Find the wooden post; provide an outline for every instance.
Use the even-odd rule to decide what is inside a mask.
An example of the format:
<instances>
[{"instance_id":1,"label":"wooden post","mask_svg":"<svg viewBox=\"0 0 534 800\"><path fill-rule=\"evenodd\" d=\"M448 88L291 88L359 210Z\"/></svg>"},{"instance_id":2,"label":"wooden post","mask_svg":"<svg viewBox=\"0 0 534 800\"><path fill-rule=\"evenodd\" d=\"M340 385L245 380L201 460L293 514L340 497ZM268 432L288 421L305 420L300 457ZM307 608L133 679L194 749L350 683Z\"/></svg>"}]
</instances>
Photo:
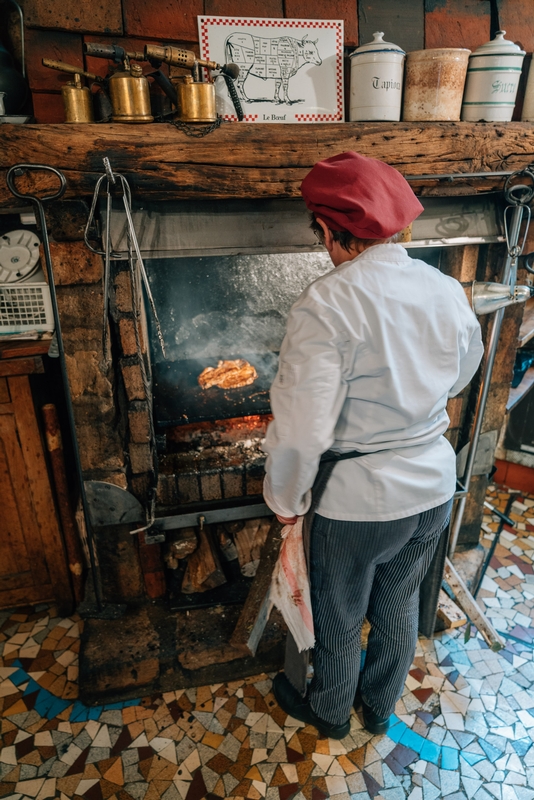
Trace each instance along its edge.
<instances>
[{"instance_id":1,"label":"wooden post","mask_svg":"<svg viewBox=\"0 0 534 800\"><path fill-rule=\"evenodd\" d=\"M83 561L81 544L70 499L66 475L61 433L56 407L52 404L43 405L42 411L45 428L45 435L53 473L56 497L64 538L75 599L77 603L82 601L84 594Z\"/></svg>"},{"instance_id":2,"label":"wooden post","mask_svg":"<svg viewBox=\"0 0 534 800\"><path fill-rule=\"evenodd\" d=\"M505 647L505 642L495 629L481 610L462 579L449 559L447 558L445 564L445 579L455 596L456 601L480 632L491 649L495 651L499 651Z\"/></svg>"}]
</instances>

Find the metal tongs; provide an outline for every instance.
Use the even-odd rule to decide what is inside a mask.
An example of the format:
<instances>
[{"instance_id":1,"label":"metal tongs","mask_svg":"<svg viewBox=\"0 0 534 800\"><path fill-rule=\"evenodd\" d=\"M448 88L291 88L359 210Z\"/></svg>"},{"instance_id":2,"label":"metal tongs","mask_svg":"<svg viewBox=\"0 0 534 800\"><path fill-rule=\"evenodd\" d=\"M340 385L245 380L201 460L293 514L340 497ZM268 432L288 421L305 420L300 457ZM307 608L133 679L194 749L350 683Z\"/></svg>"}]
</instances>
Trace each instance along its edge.
<instances>
[{"instance_id":1,"label":"metal tongs","mask_svg":"<svg viewBox=\"0 0 534 800\"><path fill-rule=\"evenodd\" d=\"M104 297L103 320L103 350L105 358L107 350L107 338L109 307L110 283L110 265L111 259L128 259L133 274L140 273L153 316L162 353L166 357L165 344L161 326L152 292L141 253L133 221L131 204L131 190L127 180L122 174L113 171L108 157L103 157L105 172L98 180L95 187L92 203L84 234L84 242L92 252L104 256ZM111 239L112 188L117 186L118 180L122 188L122 197L127 223L127 232L128 250L124 252L113 250ZM94 222L94 217L101 186L106 180L106 228L104 246L104 250L97 250L89 243L89 232Z\"/></svg>"}]
</instances>

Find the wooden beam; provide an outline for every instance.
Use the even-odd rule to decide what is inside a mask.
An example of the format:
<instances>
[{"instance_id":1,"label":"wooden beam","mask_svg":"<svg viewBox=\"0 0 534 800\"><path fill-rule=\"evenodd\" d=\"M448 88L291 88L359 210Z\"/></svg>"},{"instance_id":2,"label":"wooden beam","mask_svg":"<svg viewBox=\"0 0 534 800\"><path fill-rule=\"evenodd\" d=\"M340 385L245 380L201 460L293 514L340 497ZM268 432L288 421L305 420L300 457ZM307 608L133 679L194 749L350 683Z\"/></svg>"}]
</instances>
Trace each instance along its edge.
<instances>
[{"instance_id":1,"label":"wooden beam","mask_svg":"<svg viewBox=\"0 0 534 800\"><path fill-rule=\"evenodd\" d=\"M201 199L299 197L301 181L315 162L346 150L381 159L408 175L513 170L523 168L534 160L534 125L530 123L449 123L365 122L359 123L265 125L240 123L226 124L202 139L191 138L169 124L137 125L108 124L48 125L0 125L0 206L19 206L23 203L12 196L5 182L6 169L17 163L41 163L54 166L64 172L68 183L66 198L92 195L97 177L103 173L102 157L109 156L113 169L126 175L136 196L148 199L196 198ZM22 191L43 191L57 188L57 180L39 173L19 178L17 184ZM502 180L469 180L468 187L473 191L483 191L502 186ZM441 189L439 182L413 183L416 191L435 192ZM465 192L466 182L445 186L446 192Z\"/></svg>"},{"instance_id":2,"label":"wooden beam","mask_svg":"<svg viewBox=\"0 0 534 800\"><path fill-rule=\"evenodd\" d=\"M458 604L466 614L479 631L487 643L493 651L499 651L505 647L505 641L495 629L489 620L479 607L476 601L469 591L465 583L454 567L449 558L446 558L444 576L446 581L453 593Z\"/></svg>"},{"instance_id":3,"label":"wooden beam","mask_svg":"<svg viewBox=\"0 0 534 800\"><path fill-rule=\"evenodd\" d=\"M445 624L445 628L454 628L459 627L467 622L466 615L446 593L443 589L440 589L437 615Z\"/></svg>"},{"instance_id":4,"label":"wooden beam","mask_svg":"<svg viewBox=\"0 0 534 800\"><path fill-rule=\"evenodd\" d=\"M42 358L39 356L31 356L23 358L15 358L11 360L0 361L0 376L10 376L25 375L35 373L44 373L44 368Z\"/></svg>"}]
</instances>

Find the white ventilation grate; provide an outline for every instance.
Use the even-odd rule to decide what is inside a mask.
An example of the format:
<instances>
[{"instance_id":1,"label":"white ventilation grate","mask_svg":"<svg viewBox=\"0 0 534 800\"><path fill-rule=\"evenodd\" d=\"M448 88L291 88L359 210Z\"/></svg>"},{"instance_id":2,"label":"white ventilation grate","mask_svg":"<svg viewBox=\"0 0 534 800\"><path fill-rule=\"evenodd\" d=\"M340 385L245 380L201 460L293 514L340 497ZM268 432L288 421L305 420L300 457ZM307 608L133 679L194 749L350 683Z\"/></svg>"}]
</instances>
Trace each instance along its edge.
<instances>
[{"instance_id":1,"label":"white ventilation grate","mask_svg":"<svg viewBox=\"0 0 534 800\"><path fill-rule=\"evenodd\" d=\"M29 331L43 332L54 330L54 325L49 286L45 282L41 283L33 282L31 283L9 284L0 284L0 335L10 333L21 333Z\"/></svg>"}]
</instances>

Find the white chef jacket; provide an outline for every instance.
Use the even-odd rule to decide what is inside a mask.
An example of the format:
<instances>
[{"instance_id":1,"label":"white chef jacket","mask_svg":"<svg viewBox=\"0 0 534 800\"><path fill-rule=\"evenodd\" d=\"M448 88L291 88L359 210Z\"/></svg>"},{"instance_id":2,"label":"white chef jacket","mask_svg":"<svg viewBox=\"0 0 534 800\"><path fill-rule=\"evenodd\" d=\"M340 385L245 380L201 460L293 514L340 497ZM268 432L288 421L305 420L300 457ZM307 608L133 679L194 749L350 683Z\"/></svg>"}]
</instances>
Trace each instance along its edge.
<instances>
[{"instance_id":1,"label":"white chef jacket","mask_svg":"<svg viewBox=\"0 0 534 800\"><path fill-rule=\"evenodd\" d=\"M331 448L340 452L359 450L370 455L337 463L321 500L318 513L333 520L384 521L411 516L448 501L456 490L455 452L443 435L449 424L445 403L469 383L480 363L483 352L480 327L459 282L418 259L412 259L400 244L376 244L310 284L295 303L288 316L287 332L281 348L279 368L270 392L273 415L262 449L267 453L264 499L275 513L287 517L307 513L321 454Z\"/></svg>"}]
</instances>

